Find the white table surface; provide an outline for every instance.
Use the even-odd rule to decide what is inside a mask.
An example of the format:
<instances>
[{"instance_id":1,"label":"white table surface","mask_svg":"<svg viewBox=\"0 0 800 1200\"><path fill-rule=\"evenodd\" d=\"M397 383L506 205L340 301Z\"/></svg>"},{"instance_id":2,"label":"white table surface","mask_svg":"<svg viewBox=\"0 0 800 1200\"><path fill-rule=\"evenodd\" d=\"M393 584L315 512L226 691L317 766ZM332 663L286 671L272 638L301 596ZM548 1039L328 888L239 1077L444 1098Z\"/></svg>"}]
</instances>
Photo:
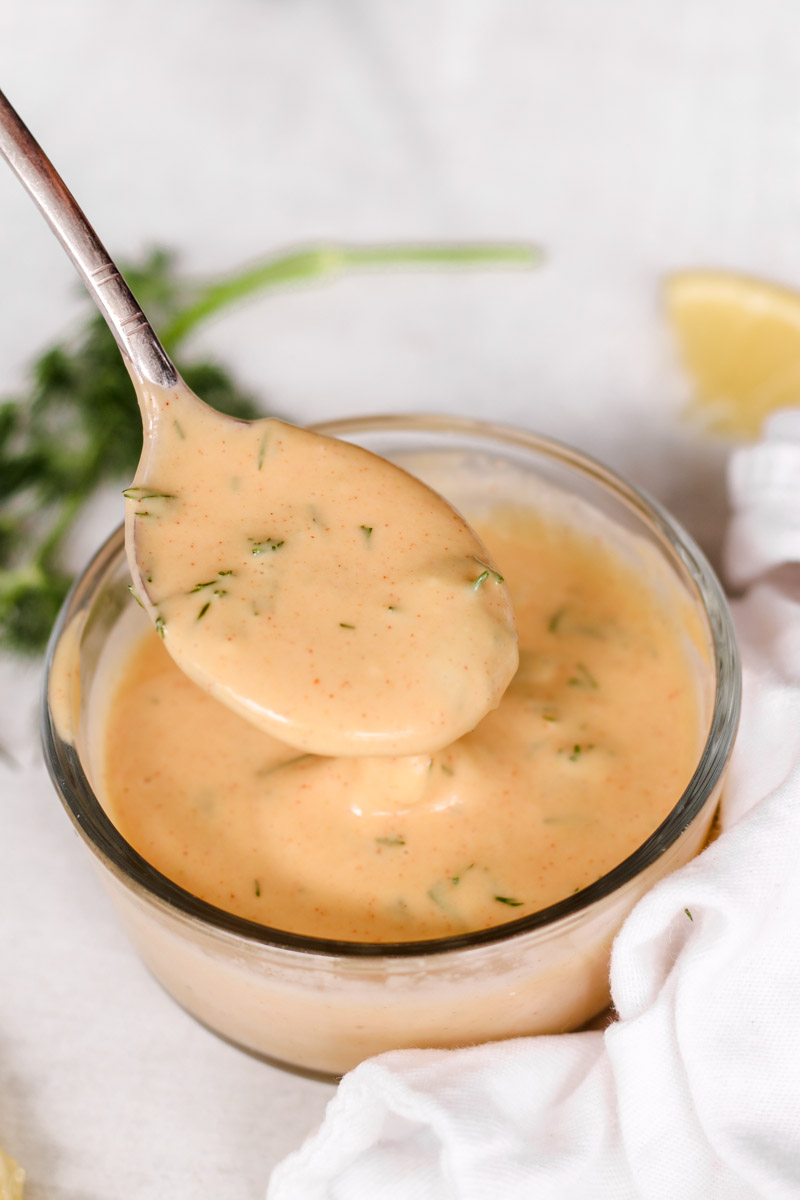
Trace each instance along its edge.
<instances>
[{"instance_id":1,"label":"white table surface","mask_svg":"<svg viewBox=\"0 0 800 1200\"><path fill-rule=\"evenodd\" d=\"M426 410L492 417L563 437L606 460L666 501L716 558L724 523L723 467L728 449L678 417L686 396L659 313L658 281L666 272L694 265L728 267L800 286L800 8L783 0L529 0L137 0L5 0L0 11L0 85L43 142L115 256L133 256L153 242L176 247L188 271L212 274L257 258L278 247L320 239L366 240L520 238L544 245L548 261L534 272L378 273L264 297L205 330L195 348L230 361L273 409L299 422L369 411ZM318 1123L333 1087L281 1072L216 1039L179 1010L138 964L40 765L36 728L39 670L0 659L0 741L16 762L0 765L0 1143L27 1166L29 1200L200 1200L262 1197L271 1166ZM0 170L0 394L17 388L33 355L69 328L79 309L72 268L10 173ZM111 493L93 511L71 551L80 562L122 513Z\"/></svg>"}]
</instances>

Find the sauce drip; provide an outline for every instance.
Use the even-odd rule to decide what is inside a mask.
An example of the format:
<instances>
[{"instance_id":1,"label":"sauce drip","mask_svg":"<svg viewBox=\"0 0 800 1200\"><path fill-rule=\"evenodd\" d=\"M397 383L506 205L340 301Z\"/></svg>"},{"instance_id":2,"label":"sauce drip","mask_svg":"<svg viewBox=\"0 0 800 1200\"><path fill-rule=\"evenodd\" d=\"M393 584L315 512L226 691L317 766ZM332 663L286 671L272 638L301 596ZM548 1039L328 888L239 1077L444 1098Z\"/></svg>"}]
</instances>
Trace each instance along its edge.
<instances>
[{"instance_id":1,"label":"sauce drip","mask_svg":"<svg viewBox=\"0 0 800 1200\"><path fill-rule=\"evenodd\" d=\"M332 755L402 755L436 751L468 731L498 703L517 666L516 636L509 591L483 543L444 499L402 469L356 446L270 419L247 423L224 418L191 395L178 390L159 396L137 477L127 496L126 546L138 593L166 647L183 672L250 721L299 750Z\"/></svg>"}]
</instances>

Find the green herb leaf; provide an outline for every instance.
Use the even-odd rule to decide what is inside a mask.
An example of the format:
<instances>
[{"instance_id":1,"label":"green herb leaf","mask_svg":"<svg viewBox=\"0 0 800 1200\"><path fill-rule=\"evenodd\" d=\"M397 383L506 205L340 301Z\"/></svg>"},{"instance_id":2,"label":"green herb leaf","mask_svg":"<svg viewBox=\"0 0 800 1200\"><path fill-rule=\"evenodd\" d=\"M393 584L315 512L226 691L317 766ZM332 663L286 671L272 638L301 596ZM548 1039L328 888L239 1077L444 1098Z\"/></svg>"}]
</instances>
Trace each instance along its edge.
<instances>
[{"instance_id":1,"label":"green herb leaf","mask_svg":"<svg viewBox=\"0 0 800 1200\"><path fill-rule=\"evenodd\" d=\"M252 555L260 555L272 551L277 551L286 544L284 539L279 540L269 537L261 541L249 538L252 548Z\"/></svg>"},{"instance_id":2,"label":"green herb leaf","mask_svg":"<svg viewBox=\"0 0 800 1200\"><path fill-rule=\"evenodd\" d=\"M566 607L562 607L552 614L548 621L547 626L549 632L553 633L557 633L562 620L567 611Z\"/></svg>"},{"instance_id":3,"label":"green herb leaf","mask_svg":"<svg viewBox=\"0 0 800 1200\"><path fill-rule=\"evenodd\" d=\"M524 901L508 897L496 895L494 898L497 902L510 906L515 907L524 905Z\"/></svg>"},{"instance_id":4,"label":"green herb leaf","mask_svg":"<svg viewBox=\"0 0 800 1200\"><path fill-rule=\"evenodd\" d=\"M574 744L571 750L559 749L558 754L567 756L570 762L575 762L581 760L584 754L593 751L596 746L592 743Z\"/></svg>"},{"instance_id":5,"label":"green herb leaf","mask_svg":"<svg viewBox=\"0 0 800 1200\"><path fill-rule=\"evenodd\" d=\"M593 689L597 689L598 685L597 681L588 669L583 663L577 663L576 668L578 674L569 678L567 682L569 686L576 687L585 687Z\"/></svg>"},{"instance_id":6,"label":"green herb leaf","mask_svg":"<svg viewBox=\"0 0 800 1200\"><path fill-rule=\"evenodd\" d=\"M504 581L504 577L480 559L473 555L472 559L485 569L480 574L472 583L473 588L476 592L492 575L496 584L501 585Z\"/></svg>"},{"instance_id":7,"label":"green herb leaf","mask_svg":"<svg viewBox=\"0 0 800 1200\"><path fill-rule=\"evenodd\" d=\"M169 493L154 492L145 487L131 487L124 490L122 494L125 498L137 501L141 501L153 499L174 499L176 495Z\"/></svg>"}]
</instances>

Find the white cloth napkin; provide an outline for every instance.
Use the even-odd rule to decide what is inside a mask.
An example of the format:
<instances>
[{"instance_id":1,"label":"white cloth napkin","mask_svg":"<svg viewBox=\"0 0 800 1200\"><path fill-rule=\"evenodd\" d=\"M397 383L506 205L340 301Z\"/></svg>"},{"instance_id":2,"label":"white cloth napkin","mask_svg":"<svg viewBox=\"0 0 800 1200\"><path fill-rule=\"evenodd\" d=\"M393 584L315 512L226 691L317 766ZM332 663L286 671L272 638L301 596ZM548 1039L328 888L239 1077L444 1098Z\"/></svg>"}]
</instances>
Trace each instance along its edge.
<instances>
[{"instance_id":1,"label":"white cloth napkin","mask_svg":"<svg viewBox=\"0 0 800 1200\"><path fill-rule=\"evenodd\" d=\"M397 1051L364 1063L344 1078L319 1131L274 1171L267 1200L649 1200L779 1200L800 1197L800 599L763 580L733 606L744 666L744 712L721 812L724 833L700 857L656 886L631 913L614 945L611 968L612 992L618 1019L604 1031L524 1039L454 1051ZM729 476L733 514L729 550L732 578L746 582L784 561L800 562L800 411L774 419L763 443L733 455Z\"/></svg>"},{"instance_id":2,"label":"white cloth napkin","mask_svg":"<svg viewBox=\"0 0 800 1200\"><path fill-rule=\"evenodd\" d=\"M732 455L728 473L729 495L733 512L727 544L726 571L729 582L735 586L748 585L756 577L784 562L797 563L800 559L800 410L792 409L775 413L767 422L762 443Z\"/></svg>"}]
</instances>

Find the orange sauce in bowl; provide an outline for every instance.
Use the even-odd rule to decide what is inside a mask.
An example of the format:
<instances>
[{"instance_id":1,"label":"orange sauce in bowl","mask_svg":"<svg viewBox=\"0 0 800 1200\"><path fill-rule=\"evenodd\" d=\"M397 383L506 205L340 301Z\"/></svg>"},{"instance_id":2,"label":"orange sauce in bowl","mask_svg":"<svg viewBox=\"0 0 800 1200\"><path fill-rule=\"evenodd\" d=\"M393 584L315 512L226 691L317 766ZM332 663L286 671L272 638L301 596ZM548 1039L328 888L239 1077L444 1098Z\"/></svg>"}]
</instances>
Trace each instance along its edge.
<instances>
[{"instance_id":1,"label":"orange sauce in bowl","mask_svg":"<svg viewBox=\"0 0 800 1200\"><path fill-rule=\"evenodd\" d=\"M120 673L105 724L101 795L118 830L155 868L194 894L223 909L282 930L353 941L386 942L434 938L493 926L540 909L595 881L639 846L673 808L694 770L703 740L695 645L686 632L686 606L659 586L656 565L651 573L604 538L551 515L499 506L474 523L513 596L521 664L498 706L463 736L434 751L411 755L342 757L299 752L255 727L184 676L152 630L136 641Z\"/></svg>"}]
</instances>

